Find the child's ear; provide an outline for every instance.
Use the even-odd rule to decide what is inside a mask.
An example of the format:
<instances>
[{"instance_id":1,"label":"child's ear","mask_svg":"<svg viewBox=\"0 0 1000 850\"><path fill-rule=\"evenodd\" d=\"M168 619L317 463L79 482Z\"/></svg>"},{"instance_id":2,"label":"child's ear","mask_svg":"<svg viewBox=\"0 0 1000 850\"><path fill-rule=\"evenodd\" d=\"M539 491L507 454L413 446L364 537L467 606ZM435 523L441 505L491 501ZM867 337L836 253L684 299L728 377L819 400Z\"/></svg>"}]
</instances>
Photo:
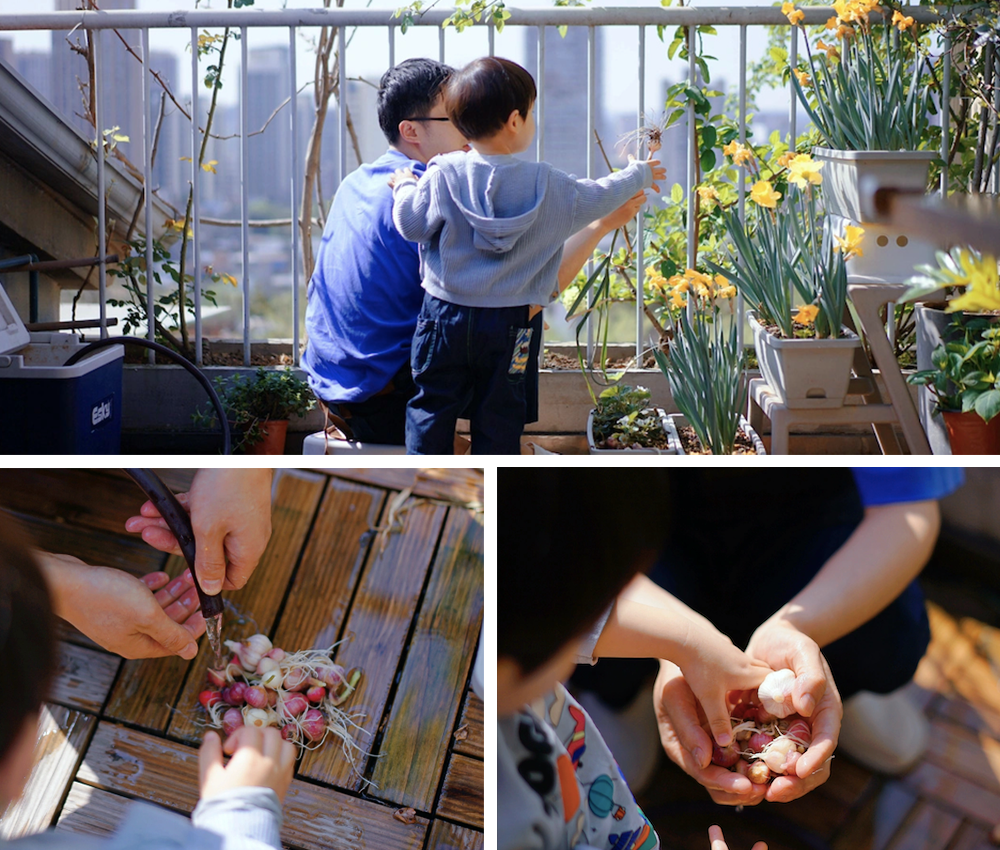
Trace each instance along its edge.
<instances>
[{"instance_id":1,"label":"child's ear","mask_svg":"<svg viewBox=\"0 0 1000 850\"><path fill-rule=\"evenodd\" d=\"M506 125L507 129L515 132L520 129L521 125L523 125L526 119L520 112L519 110L515 109L510 114L507 120Z\"/></svg>"}]
</instances>

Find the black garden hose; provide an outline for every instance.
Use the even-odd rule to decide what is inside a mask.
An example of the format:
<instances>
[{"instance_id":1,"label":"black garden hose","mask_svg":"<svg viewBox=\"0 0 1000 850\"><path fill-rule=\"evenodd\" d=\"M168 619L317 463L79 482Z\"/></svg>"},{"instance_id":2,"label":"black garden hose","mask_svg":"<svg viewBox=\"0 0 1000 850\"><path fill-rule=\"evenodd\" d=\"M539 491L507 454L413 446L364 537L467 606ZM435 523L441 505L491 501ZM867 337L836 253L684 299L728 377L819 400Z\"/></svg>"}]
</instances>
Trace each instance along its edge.
<instances>
[{"instance_id":1,"label":"black garden hose","mask_svg":"<svg viewBox=\"0 0 1000 850\"><path fill-rule=\"evenodd\" d=\"M107 337L93 342L73 354L63 365L69 367L96 350L115 344L133 344L148 348L167 357L183 367L196 378L209 396L222 430L223 444L223 454L228 455L232 454L230 428L219 396L209 380L195 365L178 353L161 344L146 339L129 336Z\"/></svg>"}]
</instances>

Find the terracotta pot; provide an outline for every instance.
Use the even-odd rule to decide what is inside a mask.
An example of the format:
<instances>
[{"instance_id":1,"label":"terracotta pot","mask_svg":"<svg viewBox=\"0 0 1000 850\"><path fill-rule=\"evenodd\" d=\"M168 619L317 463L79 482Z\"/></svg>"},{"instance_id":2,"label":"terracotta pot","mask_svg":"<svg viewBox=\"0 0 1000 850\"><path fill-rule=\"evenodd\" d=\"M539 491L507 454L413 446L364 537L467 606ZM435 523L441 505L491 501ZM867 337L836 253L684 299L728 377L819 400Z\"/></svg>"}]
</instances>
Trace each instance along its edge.
<instances>
[{"instance_id":1,"label":"terracotta pot","mask_svg":"<svg viewBox=\"0 0 1000 850\"><path fill-rule=\"evenodd\" d=\"M253 445L245 448L245 453L255 455L284 455L284 450L289 420L278 420L276 421L266 421L260 424L263 435L262 439Z\"/></svg>"},{"instance_id":2,"label":"terracotta pot","mask_svg":"<svg viewBox=\"0 0 1000 850\"><path fill-rule=\"evenodd\" d=\"M1000 416L995 417L987 423L975 412L942 411L942 416L948 433L952 455L967 454L1000 454Z\"/></svg>"}]
</instances>

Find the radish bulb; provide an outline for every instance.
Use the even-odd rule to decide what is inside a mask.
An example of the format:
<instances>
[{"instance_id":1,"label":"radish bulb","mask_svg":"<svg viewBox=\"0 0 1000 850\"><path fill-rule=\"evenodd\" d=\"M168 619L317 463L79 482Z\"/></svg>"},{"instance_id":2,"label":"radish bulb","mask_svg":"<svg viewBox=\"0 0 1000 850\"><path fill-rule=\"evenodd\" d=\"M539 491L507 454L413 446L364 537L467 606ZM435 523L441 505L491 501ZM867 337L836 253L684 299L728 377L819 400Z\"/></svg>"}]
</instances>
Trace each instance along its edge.
<instances>
[{"instance_id":1,"label":"radish bulb","mask_svg":"<svg viewBox=\"0 0 1000 850\"><path fill-rule=\"evenodd\" d=\"M300 717L300 725L303 735L311 742L321 741L325 735L327 730L326 725L326 718L320 710L316 709L309 709Z\"/></svg>"},{"instance_id":2,"label":"radish bulb","mask_svg":"<svg viewBox=\"0 0 1000 850\"><path fill-rule=\"evenodd\" d=\"M751 782L758 785L767 783L771 777L770 771L767 765L761 761L756 761L749 766L747 772L747 776Z\"/></svg>"},{"instance_id":3,"label":"radish bulb","mask_svg":"<svg viewBox=\"0 0 1000 850\"><path fill-rule=\"evenodd\" d=\"M727 768L731 767L737 763L740 759L740 752L735 744L731 744L724 748L720 747L717 743L713 747L712 763Z\"/></svg>"},{"instance_id":4,"label":"radish bulb","mask_svg":"<svg viewBox=\"0 0 1000 850\"><path fill-rule=\"evenodd\" d=\"M227 737L244 725L244 719L241 710L237 708L229 708L222 717L222 728L225 735Z\"/></svg>"},{"instance_id":5,"label":"radish bulb","mask_svg":"<svg viewBox=\"0 0 1000 850\"><path fill-rule=\"evenodd\" d=\"M763 752L763 761L772 773L785 774L787 770L787 761L790 754L794 753L796 758L792 759L793 764L798 756L795 743L791 738L783 737L772 742Z\"/></svg>"},{"instance_id":6,"label":"radish bulb","mask_svg":"<svg viewBox=\"0 0 1000 850\"><path fill-rule=\"evenodd\" d=\"M794 713L795 709L792 704L792 694L795 678L794 672L789 668L769 673L758 689L758 695L761 701L763 708L776 717L782 718Z\"/></svg>"}]
</instances>

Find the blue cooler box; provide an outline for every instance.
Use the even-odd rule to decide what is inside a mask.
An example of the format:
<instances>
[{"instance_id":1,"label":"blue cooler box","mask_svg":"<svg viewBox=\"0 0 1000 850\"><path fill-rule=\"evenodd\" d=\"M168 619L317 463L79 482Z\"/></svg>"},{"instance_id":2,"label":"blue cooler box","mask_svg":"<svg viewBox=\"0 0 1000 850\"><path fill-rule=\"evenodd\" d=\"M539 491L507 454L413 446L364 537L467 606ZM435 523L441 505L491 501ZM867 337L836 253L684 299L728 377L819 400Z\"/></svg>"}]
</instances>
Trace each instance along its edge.
<instances>
[{"instance_id":1,"label":"blue cooler box","mask_svg":"<svg viewBox=\"0 0 1000 850\"><path fill-rule=\"evenodd\" d=\"M122 346L109 346L68 367L62 365L75 352L87 345L71 334L47 333L27 333L28 343L23 343L24 327L6 333L0 326L0 454L120 454L122 382L124 350ZM0 325L5 317L0 304Z\"/></svg>"}]
</instances>

